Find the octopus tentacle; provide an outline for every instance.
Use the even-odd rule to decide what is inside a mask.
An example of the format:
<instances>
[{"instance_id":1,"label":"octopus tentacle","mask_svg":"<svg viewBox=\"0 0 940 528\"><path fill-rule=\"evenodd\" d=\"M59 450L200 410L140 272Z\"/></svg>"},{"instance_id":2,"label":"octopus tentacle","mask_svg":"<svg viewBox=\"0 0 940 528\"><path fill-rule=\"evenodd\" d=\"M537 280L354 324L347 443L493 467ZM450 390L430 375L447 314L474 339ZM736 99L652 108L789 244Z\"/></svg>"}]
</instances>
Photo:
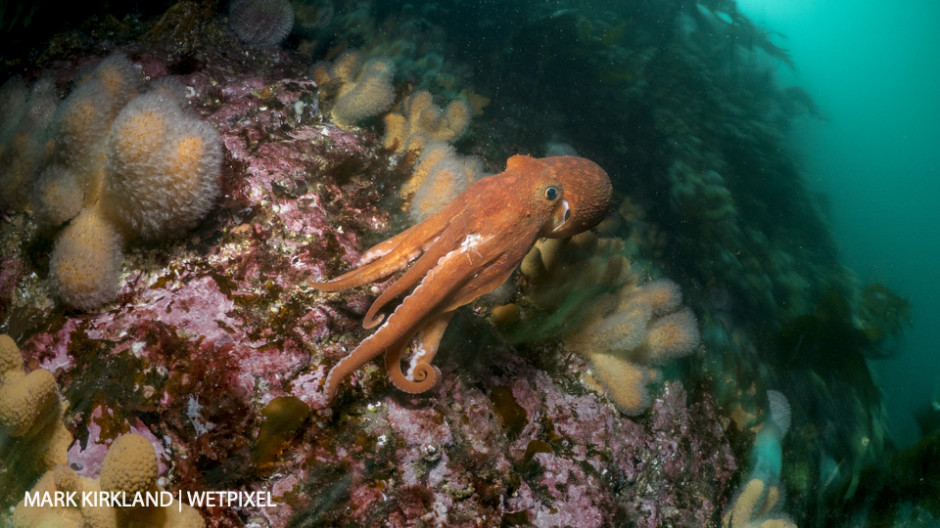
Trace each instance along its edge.
<instances>
[{"instance_id":1,"label":"octopus tentacle","mask_svg":"<svg viewBox=\"0 0 940 528\"><path fill-rule=\"evenodd\" d=\"M437 315L419 329L414 340L414 352L408 374L402 373L401 364L404 348L390 348L385 355L385 366L390 379L395 386L401 390L413 394L421 393L435 386L440 376L440 369L430 364L436 354L441 340L454 312L448 311Z\"/></svg>"},{"instance_id":2,"label":"octopus tentacle","mask_svg":"<svg viewBox=\"0 0 940 528\"><path fill-rule=\"evenodd\" d=\"M467 304L484 295L492 292L508 280L516 268L516 263L520 261L525 252L515 249L502 253L474 276L472 280L467 282L451 293L446 304L441 307L441 311L450 311Z\"/></svg>"},{"instance_id":3,"label":"octopus tentacle","mask_svg":"<svg viewBox=\"0 0 940 528\"><path fill-rule=\"evenodd\" d=\"M324 382L324 391L328 401L332 401L336 394L341 381L364 364L376 357L384 351L395 348L395 343L381 337L376 333L362 341L358 347L332 367ZM403 348L409 340L400 338L398 348Z\"/></svg>"},{"instance_id":4,"label":"octopus tentacle","mask_svg":"<svg viewBox=\"0 0 940 528\"><path fill-rule=\"evenodd\" d=\"M337 291L363 285L390 275L399 270L418 257L429 248L435 245L438 238L451 224L456 218L462 217L459 203L448 206L427 220L408 229L397 235L374 246L362 254L357 268L326 282L306 281L309 286L322 291Z\"/></svg>"},{"instance_id":5,"label":"octopus tentacle","mask_svg":"<svg viewBox=\"0 0 940 528\"><path fill-rule=\"evenodd\" d=\"M385 242L393 241L403 236L402 241L397 247L387 251L381 256L371 258L359 267L326 282L306 281L309 286L322 291L337 291L355 287L375 281L396 272L421 255L425 248L426 244L432 243L436 236L435 234L422 244L414 244L410 243L412 237L418 238L417 233L413 233L409 230ZM369 255L368 251L364 257Z\"/></svg>"},{"instance_id":6,"label":"octopus tentacle","mask_svg":"<svg viewBox=\"0 0 940 528\"><path fill-rule=\"evenodd\" d=\"M474 274L448 296L448 303L435 315L422 325L414 339L416 343L408 374L402 373L401 364L405 347L391 348L386 351L385 364L390 380L401 390L414 394L426 391L436 384L440 374L440 370L430 364L437 352L440 342L456 308L464 305L484 294L492 291L504 283L513 272L514 266L500 265L504 262L513 262L520 258L520 250L505 252L499 252L496 246L487 244L477 250L462 243L461 247L474 252L472 256L478 259L468 258L465 263L472 268L483 259L487 259L487 263L479 273Z\"/></svg>"},{"instance_id":7,"label":"octopus tentacle","mask_svg":"<svg viewBox=\"0 0 940 528\"><path fill-rule=\"evenodd\" d=\"M359 267L366 264L393 254L401 253L403 249L424 248L446 228L446 224L437 225L420 223L407 229L401 233L370 248L363 253L358 263Z\"/></svg>"},{"instance_id":8,"label":"octopus tentacle","mask_svg":"<svg viewBox=\"0 0 940 528\"><path fill-rule=\"evenodd\" d=\"M408 252L403 251L395 253L393 257L377 259L364 266L355 269L331 280L326 282L307 281L307 285L319 290L331 292L360 286L377 280L392 274L406 265L421 254L420 249Z\"/></svg>"},{"instance_id":9,"label":"octopus tentacle","mask_svg":"<svg viewBox=\"0 0 940 528\"><path fill-rule=\"evenodd\" d=\"M365 327L380 327L330 370L323 385L328 399L333 399L343 378L383 352L391 380L400 389L410 392L421 392L435 385L441 373L431 363L454 310L495 289L505 282L539 236L566 237L591 228L603 219L609 206L611 186L605 172L594 163L580 158L562 157L539 159L519 155L509 158L505 172L475 182L432 217L394 237L376 245L362 254L357 268L327 282L308 282L311 287L328 292L359 286L388 276L412 264L410 269L388 287L370 306L363 323ZM402 361L407 345L416 336L416 343L409 370L402 372ZM409 291L400 304L387 316L380 315L386 305Z\"/></svg>"},{"instance_id":10,"label":"octopus tentacle","mask_svg":"<svg viewBox=\"0 0 940 528\"><path fill-rule=\"evenodd\" d=\"M393 350L392 354L401 357L403 348L419 329L435 316L430 314L440 313L439 307L452 299L452 292L459 291L474 278L474 274L498 260L502 256L494 243L487 253L474 252L473 258L468 258L468 252L477 250L462 243L457 249L452 250L440 259L415 288L396 308L377 331L367 338L348 356L342 359L328 374L324 383L324 388L328 401L333 399L342 379L384 351ZM446 305L453 306L452 300ZM444 311L452 311L455 307Z\"/></svg>"},{"instance_id":11,"label":"octopus tentacle","mask_svg":"<svg viewBox=\"0 0 940 528\"><path fill-rule=\"evenodd\" d=\"M417 283L421 281L430 270L438 265L441 259L445 257L457 243L462 235L454 230L447 230L436 239L434 245L430 248L400 277L375 299L364 317L362 324L364 328L372 328L383 321L384 315L378 313L387 303L414 287Z\"/></svg>"}]
</instances>

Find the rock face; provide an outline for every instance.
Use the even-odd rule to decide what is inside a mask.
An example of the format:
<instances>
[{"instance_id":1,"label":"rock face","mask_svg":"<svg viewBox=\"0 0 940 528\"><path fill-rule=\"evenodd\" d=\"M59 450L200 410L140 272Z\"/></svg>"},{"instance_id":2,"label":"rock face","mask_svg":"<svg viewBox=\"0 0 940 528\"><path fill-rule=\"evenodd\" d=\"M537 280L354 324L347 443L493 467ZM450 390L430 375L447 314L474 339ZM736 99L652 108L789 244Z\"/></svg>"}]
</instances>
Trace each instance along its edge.
<instances>
[{"instance_id":1,"label":"rock face","mask_svg":"<svg viewBox=\"0 0 940 528\"><path fill-rule=\"evenodd\" d=\"M370 527L390 518L394 526L413 526L420 519L433 526L489 526L497 523L542 526L705 526L715 514L716 499L728 484L736 463L718 428L701 422L715 414L709 403L687 406L685 392L680 385L669 385L646 423L639 424L622 417L594 393L568 394L559 383L518 356L486 354L500 365L446 379L433 395L433 407L424 400L387 397L363 409L362 415L346 418L357 426L338 431L337 441L347 447L322 446L314 456L321 462L301 486L310 492L329 489L334 503L314 494L300 515L325 515L335 523L356 522ZM351 512L340 506L352 502Z\"/></svg>"},{"instance_id":2,"label":"rock face","mask_svg":"<svg viewBox=\"0 0 940 528\"><path fill-rule=\"evenodd\" d=\"M169 489L192 491L218 490L271 491L275 507L203 508L208 526L270 525L513 526L704 526L717 520L736 465L712 400L704 394L690 397L680 382L669 383L643 418L627 419L601 394L582 385L579 374L589 368L580 357L553 346L509 347L476 313L462 311L441 349L442 384L415 398L393 390L378 367L364 368L342 387L338 400L327 408L320 388L327 369L368 334L358 324L375 292L315 293L303 281L347 269L374 240L397 230L388 211L406 174L394 168L373 135L339 129L323 120L316 86L286 60L279 67L245 73L225 62L180 77L191 106L218 131L224 146L220 202L206 220L179 241L127 247L119 299L95 313L76 313L58 308L40 273L44 256L21 249L40 246L49 234L36 231L26 212L13 215L2 225L4 239L13 241L2 254L0 317L19 341L28 363L54 372L71 407L66 422L77 438L69 452L70 463L83 477L96 477L108 444L128 430L160 441L159 463L168 469ZM275 445L255 446L267 403L287 395L302 401L290 433L277 435ZM152 79L167 75L161 57L142 54L132 57ZM268 453L262 462L251 454L261 449ZM17 482L24 491L34 482Z\"/></svg>"}]
</instances>

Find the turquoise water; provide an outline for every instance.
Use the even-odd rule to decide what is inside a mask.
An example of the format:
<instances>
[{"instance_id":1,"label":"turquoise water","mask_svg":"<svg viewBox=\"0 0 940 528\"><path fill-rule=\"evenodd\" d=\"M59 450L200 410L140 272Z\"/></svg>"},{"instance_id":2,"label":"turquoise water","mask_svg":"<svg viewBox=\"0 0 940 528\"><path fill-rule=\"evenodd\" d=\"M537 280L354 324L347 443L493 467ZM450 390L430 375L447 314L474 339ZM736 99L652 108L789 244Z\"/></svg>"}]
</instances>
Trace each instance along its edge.
<instances>
[{"instance_id":1,"label":"turquoise water","mask_svg":"<svg viewBox=\"0 0 940 528\"><path fill-rule=\"evenodd\" d=\"M779 83L804 86L829 119L825 122L809 119L795 123L793 135L804 161L808 184L829 197L834 235L844 264L855 271L864 282L882 283L913 302L913 323L896 359L877 362L896 442L903 445L916 441L919 432L912 416L940 394L938 343L940 339L940 273L936 265L940 251L940 148L940 60L935 56L940 44L936 23L940 18L940 4L926 0L893 3L838 0L825 2L744 0L737 3L754 21L786 36L775 40L791 52L797 70L779 69Z\"/></svg>"},{"instance_id":2,"label":"turquoise water","mask_svg":"<svg viewBox=\"0 0 940 528\"><path fill-rule=\"evenodd\" d=\"M119 411L99 440L134 418L148 435L177 435L168 458L193 489L269 486L274 471L300 487L273 526L395 526L385 511L411 508L416 523L436 496L451 504L454 487L486 466L503 467L505 489L459 496L464 524L438 519L440 526L481 526L480 519L502 519L501 526L730 526L721 516L736 512L734 526L935 526L940 514L940 420L937 352L940 155L935 153L940 131L939 4L732 0L385 1L241 0L235 4L268 16L234 16L227 0L196 10L192 2L90 6L110 15L66 24L43 18L2 19L9 47L0 63L0 79L22 76L0 100L0 334L9 332L30 364L53 369L72 418L54 421L79 436L94 418L89 392ZM380 365L360 365L335 394L322 388L345 354L369 340L359 326L378 289L316 294L309 284L347 271L360 252L425 217L428 201L442 207L475 179L502 172L514 154L583 156L606 170L614 188L606 217L589 236L537 248L501 288L458 312L440 346L441 384L414 397L397 390ZM29 179L51 164L43 135L41 103L23 119L26 90L47 73L50 109L75 96L82 75L112 53L126 58L126 87L178 76L191 108L219 134L226 162L215 176L225 197L179 240L139 241L114 251L93 247L92 256L117 255L118 278L97 272L58 282L55 253L70 228L45 225L44 213L68 201ZM4 436L0 429L0 513L38 479L4 471ZM120 146L78 163L61 153L54 157L113 183ZM285 437L265 433L273 401L294 402ZM511 248L520 243L516 228L486 211L483 223ZM101 277L93 304L69 300L85 276ZM655 290L666 294L673 326L652 326ZM83 134L63 113L55 133L61 147ZM111 383L105 372L153 372L146 387L132 376ZM430 176L435 150L458 176ZM594 434L609 418L625 427L598 441ZM125 133L109 120L98 149ZM494 442L486 462L472 453L475 441ZM468 405L487 418L478 422L426 416L466 416ZM539 518L539 512L578 512L581 519ZM420 333L439 304L420 307ZM203 25L160 23L165 12ZM550 453L573 472L541 465ZM573 204L589 183L566 187ZM434 466L435 482L411 481ZM922 432L916 418L926 412L935 418ZM142 405L162 393L175 404ZM98 210L76 191L78 209ZM480 235L462 224L464 245ZM519 482L535 494L519 502ZM373 510L376 491L391 499ZM320 459L292 456L311 448ZM256 437L251 453L238 443ZM237 247L237 257L214 259Z\"/></svg>"}]
</instances>

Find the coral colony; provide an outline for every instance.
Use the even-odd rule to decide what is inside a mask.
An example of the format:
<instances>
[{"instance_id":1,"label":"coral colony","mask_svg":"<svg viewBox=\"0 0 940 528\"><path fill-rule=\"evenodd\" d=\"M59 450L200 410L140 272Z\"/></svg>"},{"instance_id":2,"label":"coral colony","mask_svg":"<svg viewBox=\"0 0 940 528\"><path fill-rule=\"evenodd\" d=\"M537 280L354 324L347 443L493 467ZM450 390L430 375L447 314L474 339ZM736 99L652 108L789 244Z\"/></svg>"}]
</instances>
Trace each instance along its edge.
<instances>
[{"instance_id":1,"label":"coral colony","mask_svg":"<svg viewBox=\"0 0 940 528\"><path fill-rule=\"evenodd\" d=\"M929 485L900 499L867 482L892 452L879 392L865 364L910 321L910 306L882 286L863 286L837 262L823 219L787 154L782 128L791 118L783 93L766 86L754 61L720 62L754 50L722 37L751 26L744 16L720 17L714 3L636 2L613 8L454 3L432 5L235 0L225 7L181 1L157 16L124 12L91 18L79 28L31 26L31 55L5 59L0 113L0 524L19 527L558 526L667 526L780 527L828 525L841 515L876 518L867 505L877 496L885 516L940 515ZM915 454L897 454L899 467L914 467ZM785 64L786 53L763 45Z\"/></svg>"}]
</instances>

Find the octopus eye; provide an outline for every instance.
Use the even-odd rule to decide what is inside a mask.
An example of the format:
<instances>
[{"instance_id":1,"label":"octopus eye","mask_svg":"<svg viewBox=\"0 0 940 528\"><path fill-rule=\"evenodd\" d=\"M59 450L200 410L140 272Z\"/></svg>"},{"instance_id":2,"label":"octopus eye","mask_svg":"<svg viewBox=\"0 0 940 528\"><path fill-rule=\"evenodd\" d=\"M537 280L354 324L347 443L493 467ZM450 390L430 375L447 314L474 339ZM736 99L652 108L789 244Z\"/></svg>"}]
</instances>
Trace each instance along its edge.
<instances>
[{"instance_id":1,"label":"octopus eye","mask_svg":"<svg viewBox=\"0 0 940 528\"><path fill-rule=\"evenodd\" d=\"M560 194L560 190L555 186L551 186L546 189L545 194L546 198L550 201L554 201L558 198Z\"/></svg>"}]
</instances>

